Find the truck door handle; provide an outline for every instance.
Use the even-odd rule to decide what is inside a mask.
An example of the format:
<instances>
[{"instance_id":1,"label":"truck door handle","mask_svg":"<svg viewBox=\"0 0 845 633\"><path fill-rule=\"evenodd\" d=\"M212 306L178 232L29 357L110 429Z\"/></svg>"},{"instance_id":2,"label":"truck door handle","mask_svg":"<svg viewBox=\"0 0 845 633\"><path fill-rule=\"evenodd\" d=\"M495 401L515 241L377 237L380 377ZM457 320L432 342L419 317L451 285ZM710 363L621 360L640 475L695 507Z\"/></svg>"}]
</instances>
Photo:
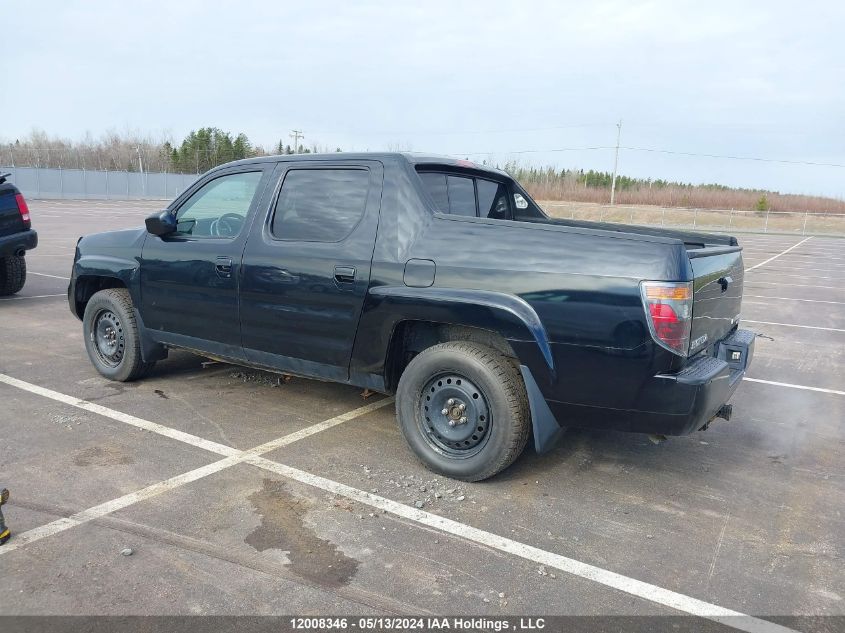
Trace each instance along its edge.
<instances>
[{"instance_id":1,"label":"truck door handle","mask_svg":"<svg viewBox=\"0 0 845 633\"><path fill-rule=\"evenodd\" d=\"M223 256L219 256L216 260L216 264L215 269L218 276L226 278L231 277L233 261L230 257Z\"/></svg>"},{"instance_id":2,"label":"truck door handle","mask_svg":"<svg viewBox=\"0 0 845 633\"><path fill-rule=\"evenodd\" d=\"M344 283L353 283L355 279L355 274L356 270L354 267L346 266L335 266L334 271L334 277L337 282Z\"/></svg>"}]
</instances>

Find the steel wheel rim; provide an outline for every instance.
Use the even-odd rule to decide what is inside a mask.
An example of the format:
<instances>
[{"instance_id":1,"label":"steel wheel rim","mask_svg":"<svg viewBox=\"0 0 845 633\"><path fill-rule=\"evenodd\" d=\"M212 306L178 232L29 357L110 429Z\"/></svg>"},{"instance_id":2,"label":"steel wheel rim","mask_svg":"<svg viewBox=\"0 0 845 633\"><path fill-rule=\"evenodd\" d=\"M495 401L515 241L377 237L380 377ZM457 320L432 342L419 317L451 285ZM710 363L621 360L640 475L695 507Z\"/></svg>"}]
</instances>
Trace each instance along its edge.
<instances>
[{"instance_id":1,"label":"steel wheel rim","mask_svg":"<svg viewBox=\"0 0 845 633\"><path fill-rule=\"evenodd\" d=\"M484 447L489 439L492 425L492 418L488 399L480 388L465 376L454 372L447 372L436 375L427 381L420 394L418 409L418 421L422 437L431 448L446 456L454 458L468 458L478 454Z\"/></svg>"},{"instance_id":2,"label":"steel wheel rim","mask_svg":"<svg viewBox=\"0 0 845 633\"><path fill-rule=\"evenodd\" d=\"M118 316L111 310L105 309L99 311L94 318L90 336L92 345L100 361L105 365L112 368L119 366L124 356L125 350L125 338L122 324Z\"/></svg>"}]
</instances>

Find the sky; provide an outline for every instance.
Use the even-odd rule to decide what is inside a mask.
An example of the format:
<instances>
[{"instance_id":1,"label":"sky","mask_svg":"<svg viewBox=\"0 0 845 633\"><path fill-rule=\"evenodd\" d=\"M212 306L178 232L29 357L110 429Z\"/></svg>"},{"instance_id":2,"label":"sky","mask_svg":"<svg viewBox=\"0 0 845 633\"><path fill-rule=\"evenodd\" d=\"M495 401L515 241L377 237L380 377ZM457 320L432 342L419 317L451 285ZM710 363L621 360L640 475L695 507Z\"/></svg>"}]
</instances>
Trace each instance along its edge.
<instances>
[{"instance_id":1,"label":"sky","mask_svg":"<svg viewBox=\"0 0 845 633\"><path fill-rule=\"evenodd\" d=\"M664 1L514 2L483 1L229 2L183 0L120 2L41 0L3 3L0 33L0 141L8 142L35 129L75 140L117 129L179 140L192 129L209 125L247 134L252 141L271 147L297 129L304 131L306 145L353 150L400 149L453 155L496 164L515 159L523 164L612 171L618 121L622 121L618 171L627 175L845 197L845 2ZM644 149L795 162L769 162L651 152Z\"/></svg>"}]
</instances>

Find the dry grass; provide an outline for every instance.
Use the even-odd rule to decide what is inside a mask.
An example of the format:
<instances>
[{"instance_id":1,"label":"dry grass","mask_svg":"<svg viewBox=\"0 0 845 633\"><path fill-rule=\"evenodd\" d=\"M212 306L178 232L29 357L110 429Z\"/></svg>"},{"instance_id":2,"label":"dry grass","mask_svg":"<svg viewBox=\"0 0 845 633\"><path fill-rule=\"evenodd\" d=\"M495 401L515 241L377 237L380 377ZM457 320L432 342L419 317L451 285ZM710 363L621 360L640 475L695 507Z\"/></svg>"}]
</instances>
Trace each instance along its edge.
<instances>
[{"instance_id":1,"label":"dry grass","mask_svg":"<svg viewBox=\"0 0 845 633\"><path fill-rule=\"evenodd\" d=\"M815 212L796 213L786 212L761 212L729 210L672 208L652 206L634 206L552 201L541 201L540 205L553 217L643 225L662 226L669 228L692 228L700 230L731 230L781 233L845 235L845 214L839 213L828 214Z\"/></svg>"},{"instance_id":2,"label":"dry grass","mask_svg":"<svg viewBox=\"0 0 845 633\"><path fill-rule=\"evenodd\" d=\"M649 205L681 208L755 210L761 197L765 195L769 211L780 211L822 213L845 213L845 201L826 197L734 189L723 189L714 187L669 185L662 187L650 187L644 186L616 191L616 203L623 205ZM589 187L559 179L555 182L522 182L534 199L609 204L610 190L600 187Z\"/></svg>"}]
</instances>

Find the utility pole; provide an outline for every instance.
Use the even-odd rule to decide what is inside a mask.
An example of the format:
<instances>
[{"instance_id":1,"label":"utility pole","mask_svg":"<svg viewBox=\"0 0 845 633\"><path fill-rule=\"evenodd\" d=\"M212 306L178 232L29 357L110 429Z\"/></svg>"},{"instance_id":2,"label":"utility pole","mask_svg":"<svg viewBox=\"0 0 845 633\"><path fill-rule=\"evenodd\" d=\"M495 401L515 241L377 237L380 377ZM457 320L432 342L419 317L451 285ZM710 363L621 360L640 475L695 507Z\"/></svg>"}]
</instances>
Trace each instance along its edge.
<instances>
[{"instance_id":1,"label":"utility pole","mask_svg":"<svg viewBox=\"0 0 845 633\"><path fill-rule=\"evenodd\" d=\"M615 195L615 190L617 175L618 163L618 159L621 135L622 124L622 120L620 119L617 125L617 138L615 150L614 168L613 172L611 192L610 205L614 205Z\"/></svg>"},{"instance_id":2,"label":"utility pole","mask_svg":"<svg viewBox=\"0 0 845 633\"><path fill-rule=\"evenodd\" d=\"M139 145L135 147L137 152L139 163L139 170L142 175L144 174L144 170L143 166L142 157L140 149L140 145Z\"/></svg>"},{"instance_id":3,"label":"utility pole","mask_svg":"<svg viewBox=\"0 0 845 633\"><path fill-rule=\"evenodd\" d=\"M146 196L147 192L146 181L142 159L141 150L140 145L136 146L136 150L138 154L139 164L139 169L141 178L142 188L142 195Z\"/></svg>"},{"instance_id":4,"label":"utility pole","mask_svg":"<svg viewBox=\"0 0 845 633\"><path fill-rule=\"evenodd\" d=\"M298 153L299 144L299 140L301 137L304 141L304 133L300 130L292 130L292 132L289 136L294 139L294 147L293 149L294 153Z\"/></svg>"}]
</instances>

